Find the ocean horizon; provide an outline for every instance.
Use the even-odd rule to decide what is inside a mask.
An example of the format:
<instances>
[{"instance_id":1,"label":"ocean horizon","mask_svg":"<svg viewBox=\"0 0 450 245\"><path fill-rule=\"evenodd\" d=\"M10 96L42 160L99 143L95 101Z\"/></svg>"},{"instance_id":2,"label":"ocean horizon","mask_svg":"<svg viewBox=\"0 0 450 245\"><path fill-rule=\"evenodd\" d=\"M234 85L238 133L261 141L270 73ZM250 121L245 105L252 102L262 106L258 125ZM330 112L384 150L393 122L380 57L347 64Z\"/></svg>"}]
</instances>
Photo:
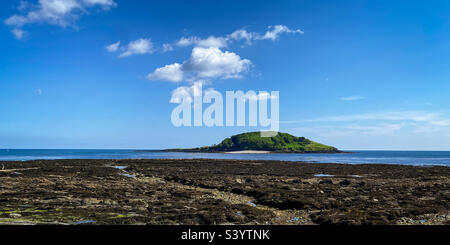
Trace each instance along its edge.
<instances>
[{"instance_id":1,"label":"ocean horizon","mask_svg":"<svg viewBox=\"0 0 450 245\"><path fill-rule=\"evenodd\" d=\"M303 154L291 153L246 154L206 153L166 152L155 150L127 149L122 150L120 149L0 149L0 161L21 161L44 160L83 159L225 159L248 160L267 160L290 161L299 161L313 163L330 163L353 164L396 164L422 166L438 165L443 166L450 166L450 151L404 151L372 150L345 150L352 153L307 153Z\"/></svg>"}]
</instances>

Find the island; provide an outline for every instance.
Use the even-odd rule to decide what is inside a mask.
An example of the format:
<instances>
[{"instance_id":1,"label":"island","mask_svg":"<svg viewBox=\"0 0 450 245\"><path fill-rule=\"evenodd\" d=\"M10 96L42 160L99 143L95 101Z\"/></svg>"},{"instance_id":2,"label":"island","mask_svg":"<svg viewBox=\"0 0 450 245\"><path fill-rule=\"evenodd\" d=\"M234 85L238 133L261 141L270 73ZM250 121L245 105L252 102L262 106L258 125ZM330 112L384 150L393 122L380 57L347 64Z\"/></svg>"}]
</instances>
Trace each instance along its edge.
<instances>
[{"instance_id":1,"label":"island","mask_svg":"<svg viewBox=\"0 0 450 245\"><path fill-rule=\"evenodd\" d=\"M249 132L235 135L225 139L220 143L216 145L210 146L187 149L168 149L162 151L171 152L187 152L210 153L285 153L341 153L343 152L334 147L315 142L304 137L299 137L286 133L279 133L273 137L261 137L261 132Z\"/></svg>"}]
</instances>

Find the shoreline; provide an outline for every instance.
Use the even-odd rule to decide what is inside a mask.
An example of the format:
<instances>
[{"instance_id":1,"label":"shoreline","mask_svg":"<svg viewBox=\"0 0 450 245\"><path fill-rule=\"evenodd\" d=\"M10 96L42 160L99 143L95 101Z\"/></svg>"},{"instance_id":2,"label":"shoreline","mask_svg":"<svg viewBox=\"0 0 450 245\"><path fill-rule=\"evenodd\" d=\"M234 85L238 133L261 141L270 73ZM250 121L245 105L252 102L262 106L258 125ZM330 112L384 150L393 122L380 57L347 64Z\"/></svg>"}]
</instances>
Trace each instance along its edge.
<instances>
[{"instance_id":1,"label":"shoreline","mask_svg":"<svg viewBox=\"0 0 450 245\"><path fill-rule=\"evenodd\" d=\"M264 151L248 150L244 150L242 151L237 151L223 152L226 154L270 154L274 152L269 151Z\"/></svg>"},{"instance_id":2,"label":"shoreline","mask_svg":"<svg viewBox=\"0 0 450 245\"><path fill-rule=\"evenodd\" d=\"M43 159L21 160L0 160L0 170L2 170L2 164L9 163L16 163L39 162L71 161L134 161L199 161L240 161L244 162L248 161L269 162L292 163L313 164L328 165L326 164L341 165L362 166L366 165L379 166L400 166L419 167L423 168L430 167L443 167L450 168L450 165L438 164L418 164L396 163L359 163L337 162L328 162L310 161L292 160L257 159L245 159L223 158L125 158L121 159L113 158L103 158L99 159L93 158L68 158L66 159ZM250 154L267 154L265 153L240 153L226 152L220 154L241 154L245 155ZM267 153L270 154L277 154L275 153ZM216 153L210 153L213 154L218 154Z\"/></svg>"},{"instance_id":3,"label":"shoreline","mask_svg":"<svg viewBox=\"0 0 450 245\"><path fill-rule=\"evenodd\" d=\"M312 163L275 161L202 159L166 160L148 159L136 160L108 160L83 159L79 160L45 160L0 162L5 167L0 173L0 224L57 224L61 225L80 224L92 225L99 224L109 225L118 224L150 225L207 224L267 224L272 225L351 224L355 225L368 224L450 224L449 190L450 184L450 168L443 166L411 166L405 165Z\"/></svg>"},{"instance_id":4,"label":"shoreline","mask_svg":"<svg viewBox=\"0 0 450 245\"><path fill-rule=\"evenodd\" d=\"M352 154L356 152L338 151L339 152L318 151L268 151L252 150L230 151L213 151L194 149L167 149L165 150L135 150L135 152L157 152L184 153L195 153L216 154L223 154L233 152L261 152L261 154Z\"/></svg>"}]
</instances>

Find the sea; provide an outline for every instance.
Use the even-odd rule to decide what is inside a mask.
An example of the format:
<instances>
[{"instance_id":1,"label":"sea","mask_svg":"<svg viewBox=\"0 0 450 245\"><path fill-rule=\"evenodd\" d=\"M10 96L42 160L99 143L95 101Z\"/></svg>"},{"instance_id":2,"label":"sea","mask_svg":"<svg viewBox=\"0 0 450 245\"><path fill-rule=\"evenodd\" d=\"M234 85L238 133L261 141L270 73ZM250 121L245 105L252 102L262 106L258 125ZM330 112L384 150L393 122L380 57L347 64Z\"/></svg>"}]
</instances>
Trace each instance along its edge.
<instances>
[{"instance_id":1,"label":"sea","mask_svg":"<svg viewBox=\"0 0 450 245\"><path fill-rule=\"evenodd\" d=\"M335 154L279 154L275 153L265 154L237 154L215 153L193 153L171 152L146 151L136 150L43 150L0 149L0 161L18 161L41 160L76 159L226 159L249 160L270 160L293 161L298 161L314 163L334 163L357 164L395 164L425 166L430 165L450 166L450 151L354 151L348 150L353 153Z\"/></svg>"}]
</instances>

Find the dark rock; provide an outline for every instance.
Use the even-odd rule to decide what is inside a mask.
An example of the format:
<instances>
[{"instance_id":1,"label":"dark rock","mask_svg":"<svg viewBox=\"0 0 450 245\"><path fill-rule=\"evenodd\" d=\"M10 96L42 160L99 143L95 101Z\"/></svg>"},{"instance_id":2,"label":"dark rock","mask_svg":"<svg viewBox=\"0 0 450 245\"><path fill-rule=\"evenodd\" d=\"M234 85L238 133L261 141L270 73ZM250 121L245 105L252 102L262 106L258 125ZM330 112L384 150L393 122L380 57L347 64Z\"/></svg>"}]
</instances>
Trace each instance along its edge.
<instances>
[{"instance_id":1,"label":"dark rock","mask_svg":"<svg viewBox=\"0 0 450 245\"><path fill-rule=\"evenodd\" d=\"M333 184L332 180L328 179L327 179L320 181L319 184Z\"/></svg>"},{"instance_id":2,"label":"dark rock","mask_svg":"<svg viewBox=\"0 0 450 245\"><path fill-rule=\"evenodd\" d=\"M95 220L98 225L167 224L173 225L242 224L290 224L293 217L306 218L305 224L333 224L356 225L383 224L393 225L400 223L422 225L421 221L427 219L426 223L450 225L450 221L446 220L450 199L448 191L450 168L441 166L420 167L401 165L379 165L309 164L298 162L265 161L263 165L255 165L256 161L230 160L163 160L154 159L134 160L124 160L117 166L129 166L129 172L137 175L136 179L122 178L119 170L109 167L112 160L85 160L30 161L26 162L7 162L8 169L17 169L23 177L11 178L11 172L0 171L0 190L4 191L0 196L0 210L22 214L21 218L2 215L14 224L25 221L35 224L71 223L75 221ZM229 203L229 193L240 194L239 204ZM339 177L312 178L314 173L330 173ZM290 216L282 216L264 206L285 211ZM339 184L346 179L352 182L348 187ZM347 177L355 174L366 178ZM142 176L154 176L155 179L146 179ZM247 178L252 178L253 182L247 184ZM43 171L40 167L44 167L51 172ZM160 184L163 179L167 184Z\"/></svg>"},{"instance_id":3,"label":"dark rock","mask_svg":"<svg viewBox=\"0 0 450 245\"><path fill-rule=\"evenodd\" d=\"M339 184L342 186L347 186L351 184L351 181L347 180L343 180L345 181L341 181Z\"/></svg>"}]
</instances>

